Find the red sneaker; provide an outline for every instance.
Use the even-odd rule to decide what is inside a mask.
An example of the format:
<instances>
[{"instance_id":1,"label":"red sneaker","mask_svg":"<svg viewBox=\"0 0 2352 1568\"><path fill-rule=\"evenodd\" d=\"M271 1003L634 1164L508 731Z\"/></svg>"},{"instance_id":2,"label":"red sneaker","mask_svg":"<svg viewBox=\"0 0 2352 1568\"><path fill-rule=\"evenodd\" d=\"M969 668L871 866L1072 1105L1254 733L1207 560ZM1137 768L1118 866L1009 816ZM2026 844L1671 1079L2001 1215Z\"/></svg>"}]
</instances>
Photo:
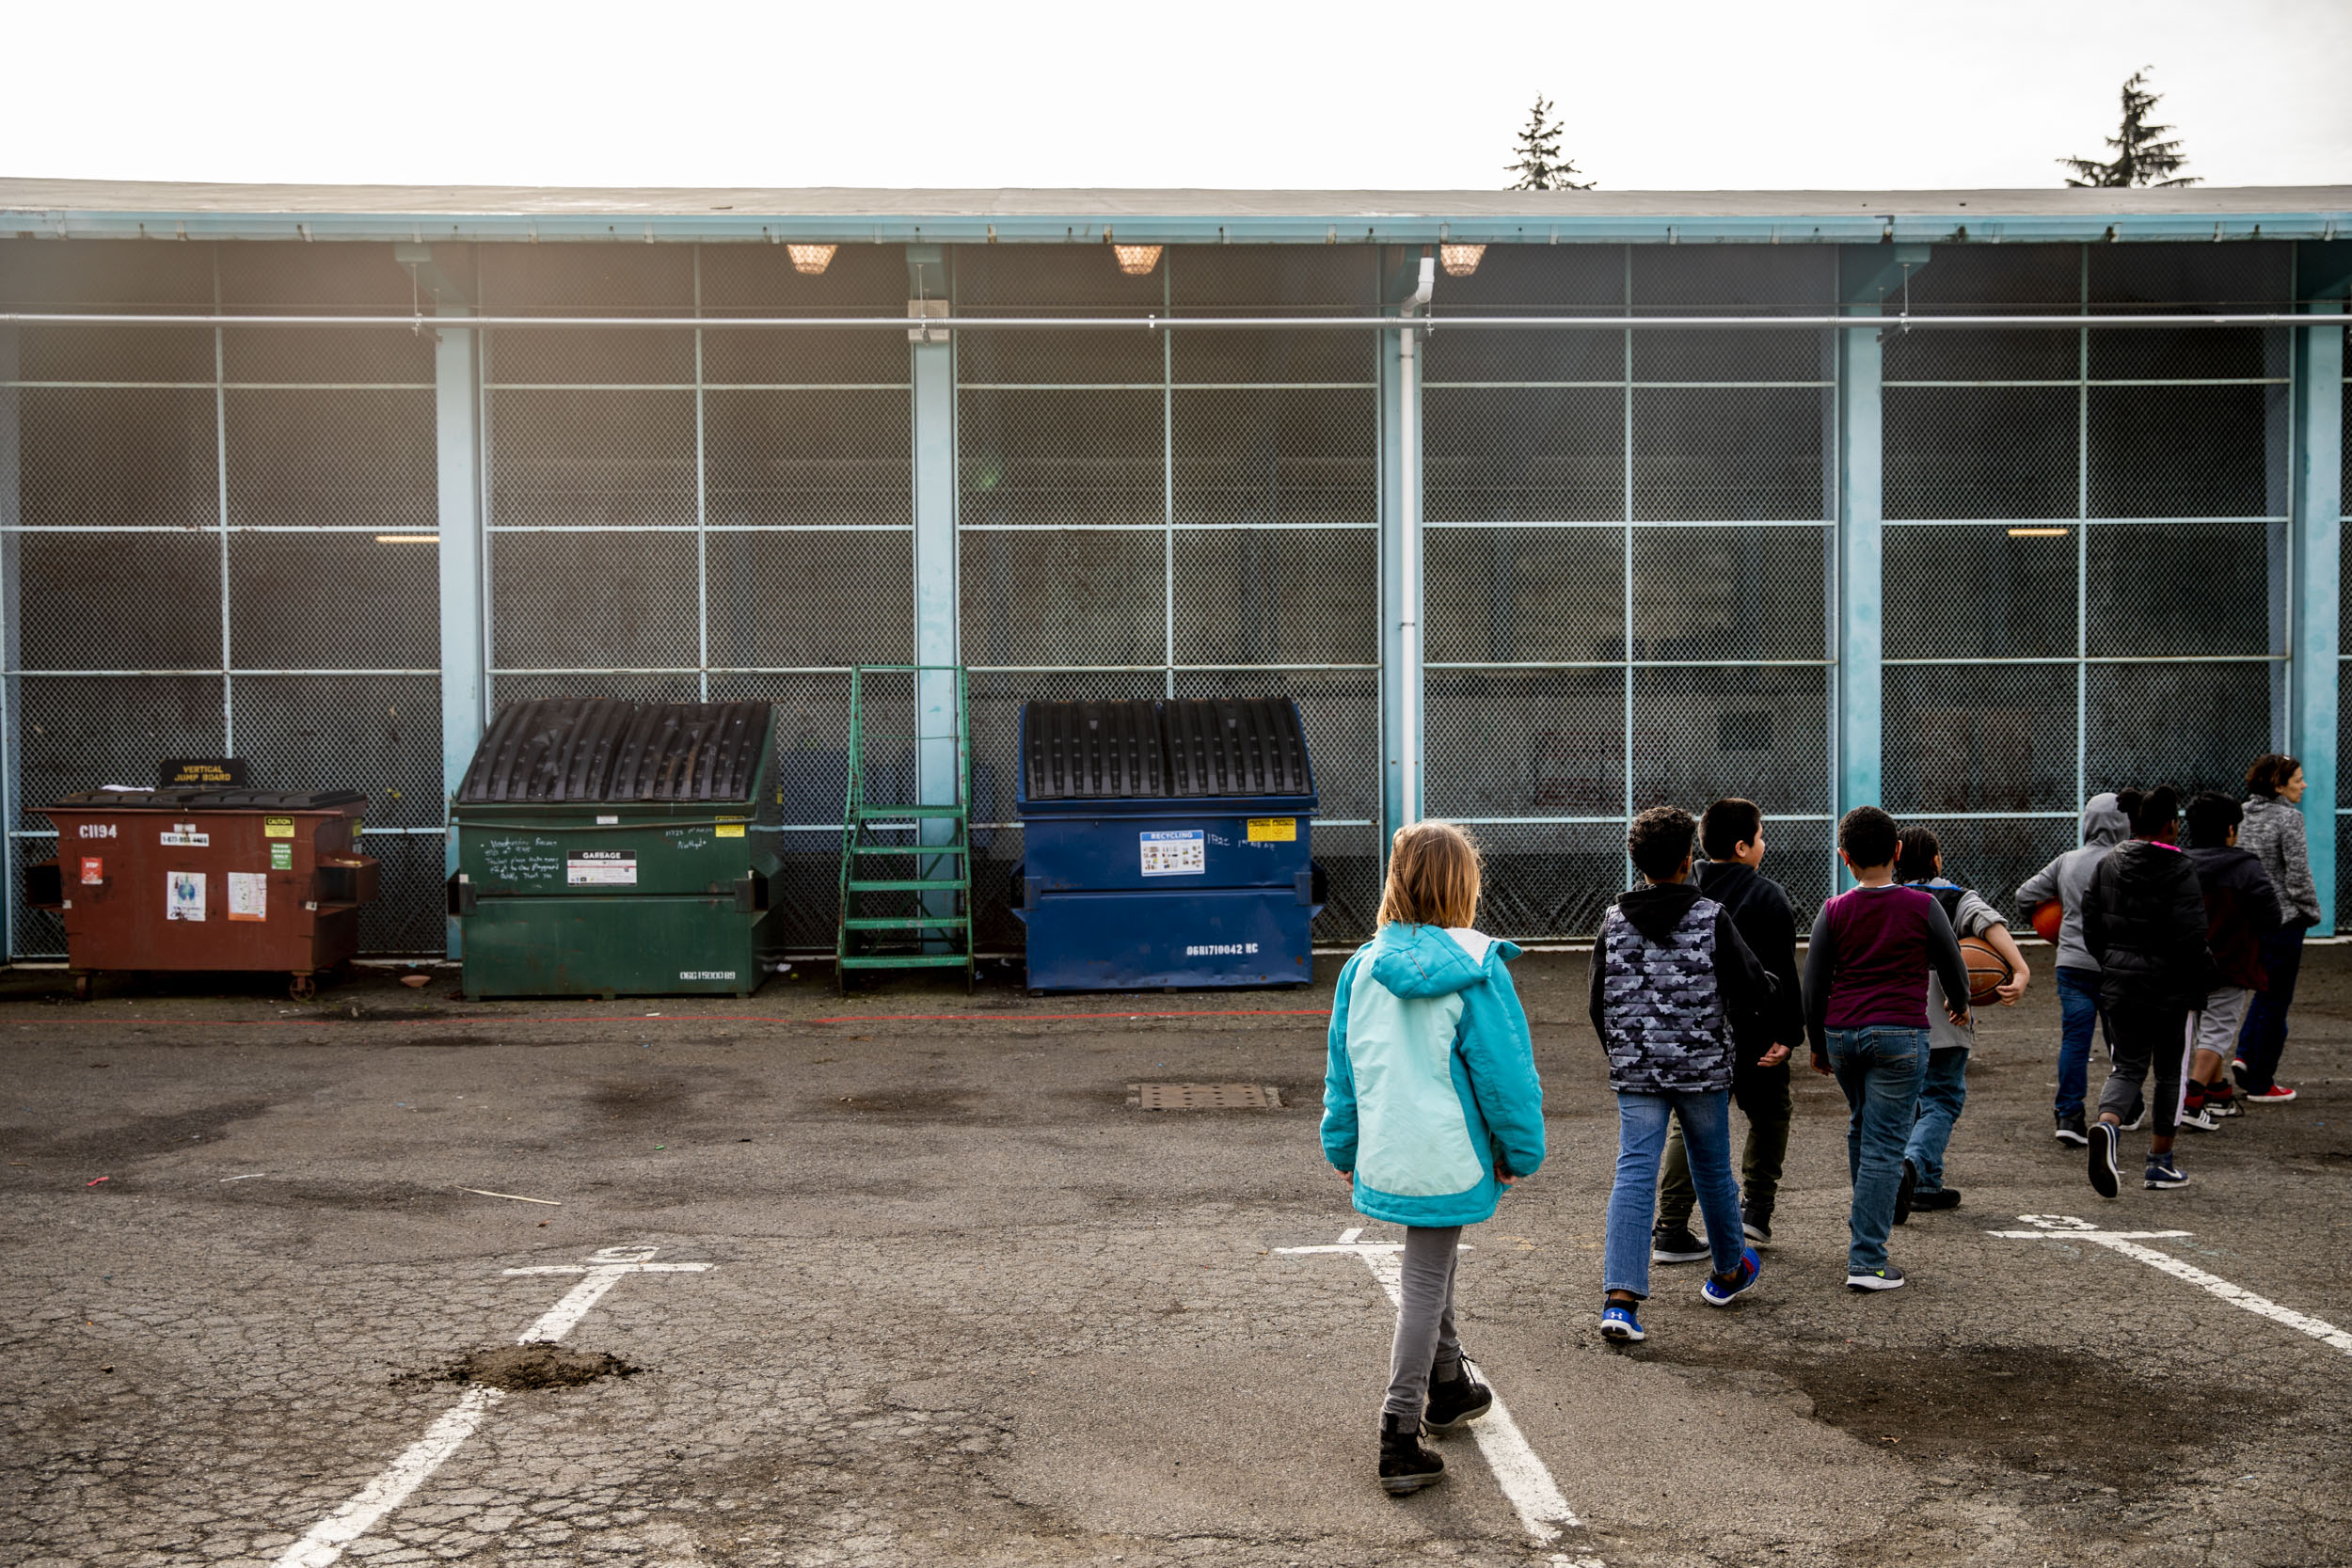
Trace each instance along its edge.
<instances>
[{"instance_id":1,"label":"red sneaker","mask_svg":"<svg viewBox=\"0 0 2352 1568\"><path fill-rule=\"evenodd\" d=\"M2293 1101L2298 1098L2296 1091L2281 1084L2275 1084L2269 1088L2260 1092L2242 1092L2238 1098L2248 1103L2260 1104L2281 1104Z\"/></svg>"}]
</instances>

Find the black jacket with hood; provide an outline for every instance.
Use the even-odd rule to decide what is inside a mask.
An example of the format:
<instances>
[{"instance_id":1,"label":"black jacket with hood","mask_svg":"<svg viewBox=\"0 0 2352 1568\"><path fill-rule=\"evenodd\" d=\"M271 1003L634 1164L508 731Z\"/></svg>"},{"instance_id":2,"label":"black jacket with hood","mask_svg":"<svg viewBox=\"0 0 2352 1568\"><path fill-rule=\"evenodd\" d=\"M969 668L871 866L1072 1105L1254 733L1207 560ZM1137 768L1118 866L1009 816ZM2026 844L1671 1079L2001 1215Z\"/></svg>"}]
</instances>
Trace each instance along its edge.
<instances>
[{"instance_id":1,"label":"black jacket with hood","mask_svg":"<svg viewBox=\"0 0 2352 1568\"><path fill-rule=\"evenodd\" d=\"M1785 885L1737 861L1705 861L1695 866L1694 879L1702 895L1723 905L1747 946L1775 983L1770 1002L1735 1025L1735 1100L1753 1116L1758 1108L1777 1116L1778 1091L1788 1079L1789 1061L1769 1069L1759 1066L1761 1055L1774 1043L1787 1045L1794 1056L1806 1043L1803 994L1795 950L1797 925L1793 901ZM1771 1104L1756 1098L1763 1094Z\"/></svg>"},{"instance_id":2,"label":"black jacket with hood","mask_svg":"<svg viewBox=\"0 0 2352 1568\"><path fill-rule=\"evenodd\" d=\"M2098 863L2086 892L2083 913L2084 943L2101 966L2102 996L2106 1003L2164 1001L2197 1006L2207 993L2214 969L2206 942L2207 909L2197 871L2187 853L2169 845L2135 837L2115 847Z\"/></svg>"},{"instance_id":3,"label":"black jacket with hood","mask_svg":"<svg viewBox=\"0 0 2352 1568\"><path fill-rule=\"evenodd\" d=\"M2216 969L2215 985L2266 990L2267 978L2261 962L2260 939L2280 930L2284 915L2278 894L2258 856L2233 846L2191 847L2186 853L2198 875L2207 910L2207 942Z\"/></svg>"}]
</instances>

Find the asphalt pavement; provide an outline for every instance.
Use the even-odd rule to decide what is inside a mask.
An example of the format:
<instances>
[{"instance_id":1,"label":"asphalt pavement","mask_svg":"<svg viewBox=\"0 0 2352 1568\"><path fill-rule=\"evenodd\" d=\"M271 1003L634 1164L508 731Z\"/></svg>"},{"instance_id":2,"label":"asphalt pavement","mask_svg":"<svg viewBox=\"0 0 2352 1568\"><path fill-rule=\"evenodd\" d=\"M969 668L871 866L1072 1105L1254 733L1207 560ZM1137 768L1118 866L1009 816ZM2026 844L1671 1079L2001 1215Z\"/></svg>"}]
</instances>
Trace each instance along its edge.
<instances>
[{"instance_id":1,"label":"asphalt pavement","mask_svg":"<svg viewBox=\"0 0 2352 1568\"><path fill-rule=\"evenodd\" d=\"M2057 1012L2044 947L2023 1006L1986 1013L1949 1172L1964 1201L1896 1233L1910 1289L1875 1297L1845 1291L1845 1117L1833 1085L1801 1072L1790 1169L1761 1287L1727 1312L1701 1306L1699 1268L1658 1269L1642 1347L1598 1341L1599 1245L1616 1133L1578 954L1529 954L1516 965L1545 1076L1552 1160L1467 1239L1458 1291L1465 1341L1504 1397L1522 1445L1444 1438L1448 1482L1400 1501L1373 1480L1391 1313L1371 1250L1395 1233L1353 1215L1315 1141L1329 978L1309 990L1028 998L1001 974L976 995L917 980L839 998L823 971L773 980L750 1002L463 1002L446 969L421 991L373 970L296 1005L262 981L219 992L118 981L76 1005L53 971L0 974L0 1562L52 1568L210 1563L903 1564L2312 1564L2352 1560L2352 954L2312 950L2284 1072L2303 1098L2182 1139L2190 1188L2100 1200L2049 1131ZM1154 1082L1272 1085L1279 1108L1143 1111L1127 1086Z\"/></svg>"}]
</instances>

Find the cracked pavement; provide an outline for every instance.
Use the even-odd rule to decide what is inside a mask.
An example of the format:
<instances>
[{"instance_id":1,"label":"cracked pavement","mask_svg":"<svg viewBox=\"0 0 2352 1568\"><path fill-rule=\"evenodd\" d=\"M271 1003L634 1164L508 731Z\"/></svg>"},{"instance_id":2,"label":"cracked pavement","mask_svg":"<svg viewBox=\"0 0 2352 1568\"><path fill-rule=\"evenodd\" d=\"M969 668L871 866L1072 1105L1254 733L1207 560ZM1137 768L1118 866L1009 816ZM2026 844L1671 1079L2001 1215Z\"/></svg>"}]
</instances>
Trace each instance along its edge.
<instances>
[{"instance_id":1,"label":"cracked pavement","mask_svg":"<svg viewBox=\"0 0 2352 1568\"><path fill-rule=\"evenodd\" d=\"M43 971L0 974L7 1280L0 1323L0 1561L30 1568L265 1567L380 1473L461 1397L437 1371L521 1334L573 1281L503 1273L636 1244L709 1271L622 1276L564 1341L639 1370L505 1395L471 1437L343 1555L346 1563L608 1564L2301 1564L2343 1560L2352 1504L2341 1458L2352 1419L2352 1358L2102 1247L1988 1236L2030 1212L2195 1233L2155 1245L2284 1306L2350 1327L2352 953L2312 950L2284 1073L2305 1095L2182 1142L2192 1188L2101 1203L2048 1132L2057 1011L2043 948L2026 1006L1987 1017L1950 1166L1965 1203L1896 1233L1913 1288L1883 1298L1845 1292L1843 1111L1832 1085L1802 1072L1789 1172L1762 1288L1732 1312L1703 1309L1692 1269L1658 1269L1645 1346L1607 1349L1593 1335L1614 1121L1576 955L1531 954L1516 965L1547 1084L1553 1160L1469 1240L1459 1288L1464 1335L1584 1524L1547 1545L1528 1536L1467 1436L1443 1441L1449 1483L1400 1502L1371 1479L1391 1309L1358 1259L1278 1253L1361 1224L1316 1148L1323 1021L1334 959L1315 991L1040 998L895 984L846 1002L802 975L743 1002L463 1003L447 974L421 994L368 971L295 1007L260 988L203 996L119 983L79 1006ZM1143 1113L1124 1103L1138 1080L1279 1084L1284 1110Z\"/></svg>"}]
</instances>

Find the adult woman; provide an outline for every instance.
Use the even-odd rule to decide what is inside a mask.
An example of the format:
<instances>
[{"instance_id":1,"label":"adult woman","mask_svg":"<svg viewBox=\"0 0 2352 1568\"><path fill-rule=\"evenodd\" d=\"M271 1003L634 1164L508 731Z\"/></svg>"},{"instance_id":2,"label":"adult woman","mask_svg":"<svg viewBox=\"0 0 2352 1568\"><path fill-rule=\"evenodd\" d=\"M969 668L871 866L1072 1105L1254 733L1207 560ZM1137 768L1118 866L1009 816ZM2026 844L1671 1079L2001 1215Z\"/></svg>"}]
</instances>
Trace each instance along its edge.
<instances>
[{"instance_id":1,"label":"adult woman","mask_svg":"<svg viewBox=\"0 0 2352 1568\"><path fill-rule=\"evenodd\" d=\"M2287 1034L2286 1015L2293 1003L2306 930L2319 923L2321 912L2309 861L2303 816L2296 807L2307 786L2302 767L2295 757L2273 753L2255 760L2246 775L2249 792L2237 842L2259 859L2276 892L2285 918L2280 929L2260 941L2260 955L2268 988L2255 992L2239 1037L2235 1075L2243 1099L2253 1103L2285 1103L2297 1098L2295 1090L2277 1082L2276 1073Z\"/></svg>"}]
</instances>

